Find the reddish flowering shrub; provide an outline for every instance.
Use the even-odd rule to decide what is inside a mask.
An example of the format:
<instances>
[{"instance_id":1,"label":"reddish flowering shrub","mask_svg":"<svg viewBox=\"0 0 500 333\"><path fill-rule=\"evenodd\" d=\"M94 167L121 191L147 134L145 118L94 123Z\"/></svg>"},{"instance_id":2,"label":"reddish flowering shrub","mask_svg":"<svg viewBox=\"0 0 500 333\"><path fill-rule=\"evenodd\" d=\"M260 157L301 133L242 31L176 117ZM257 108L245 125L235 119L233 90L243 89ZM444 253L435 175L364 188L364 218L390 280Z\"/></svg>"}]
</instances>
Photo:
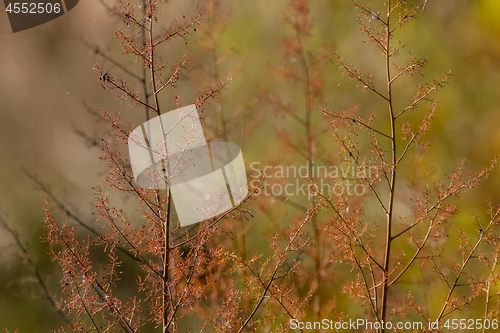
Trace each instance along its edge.
<instances>
[{"instance_id":1,"label":"reddish flowering shrub","mask_svg":"<svg viewBox=\"0 0 500 333\"><path fill-rule=\"evenodd\" d=\"M453 223L460 212L457 197L480 186L497 163L475 172L467 172L463 163L441 181L434 182L424 177L411 182L404 178L414 156L426 152L425 134L430 130L439 105L435 93L445 87L452 73L415 87L414 96L405 96L396 89L403 78L423 72L428 59L402 55L404 49L395 34L425 9L426 1L414 5L407 1L377 1L373 6L353 1L362 34L379 52L383 78L364 72L344 59L331 43L317 49L311 48L315 25L307 0L291 0L282 18L286 33L281 45L283 61L272 66L273 72L298 94L289 95L264 89L233 112L227 112L223 92L244 65L240 63L226 76L219 67L234 54L220 51L218 38L225 30L231 14L218 0L206 0L200 7L203 13L174 21L164 29L160 19L164 1L142 0L135 4L117 0L116 6L108 8L109 14L120 18L128 28L115 32L125 55L141 65L139 75L90 45L94 51L122 71L122 76L95 63L99 83L129 105L129 110L144 110L144 122L183 105L178 86L191 72L189 56L167 63L162 56L163 46L180 41L184 44L195 31L202 36L197 47L209 56L196 63L196 83L203 90L190 102L202 111L212 105L215 122L206 125L209 139L228 141L236 127L231 122L245 115L249 120L244 133L255 133L267 110L273 110L283 124L290 120L294 126L274 126L274 133L287 156L271 159L268 166L304 161L308 174L300 180L308 195L294 202L284 195L261 195L269 179L264 176L252 182L248 196L231 210L192 226L182 227L175 213L165 161L162 169L167 189L146 189L138 186L125 151L134 126L130 125L125 112L119 115L104 110L101 117L108 123L110 138L98 142L108 175L94 188L96 224L103 229L90 227L63 205L41 181L31 176L47 195L45 202L45 224L52 257L62 269L62 300L50 292L31 260L27 260L46 296L67 325L60 331L133 332L160 330L164 332L194 331L207 332L286 332L295 328L291 323L327 320L344 321L361 316L379 325L378 332L385 331L381 323L401 321L421 321L427 331L429 321L441 323L434 331L446 331L448 318L465 313L490 320L499 314L496 285L499 279L497 264L499 256L498 228L500 210L491 204L486 219L474 216L467 227ZM328 65L334 62L357 87L373 96L375 110L368 114L360 104L333 111L327 104ZM248 223L265 216L271 220L259 237L266 248L248 244ZM79 236L72 224L57 222L51 207L55 206L90 234L86 237ZM430 301L423 296L427 287L445 288L445 292ZM30 258L14 230L1 218L1 225L12 234L26 257ZM325 183L317 165L337 167ZM247 111L264 101L266 106L249 116ZM281 212L280 207L293 204L294 212ZM283 188L287 180L273 179Z\"/></svg>"}]
</instances>

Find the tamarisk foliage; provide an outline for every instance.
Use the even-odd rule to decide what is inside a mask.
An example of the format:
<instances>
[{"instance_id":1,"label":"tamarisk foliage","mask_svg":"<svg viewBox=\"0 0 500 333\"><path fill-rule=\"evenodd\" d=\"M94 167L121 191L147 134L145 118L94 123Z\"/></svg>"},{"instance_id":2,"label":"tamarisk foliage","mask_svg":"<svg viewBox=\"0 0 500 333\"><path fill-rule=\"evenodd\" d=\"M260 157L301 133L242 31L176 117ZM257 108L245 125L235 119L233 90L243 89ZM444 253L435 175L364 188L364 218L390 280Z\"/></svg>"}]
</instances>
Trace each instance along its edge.
<instances>
[{"instance_id":1,"label":"tamarisk foliage","mask_svg":"<svg viewBox=\"0 0 500 333\"><path fill-rule=\"evenodd\" d=\"M106 68L97 61L94 67L101 87L113 93L129 107L118 114L110 111L100 112L109 126L109 137L99 143L92 138L92 147L100 147L108 174L94 189L94 224L79 218L36 177L30 176L46 194L44 214L50 254L62 269L61 297L48 289L15 230L0 218L0 225L12 235L45 296L66 324L59 331L88 332L289 332L294 321L312 322L327 318L335 322L363 317L379 324L400 321L423 322L425 331L430 321L441 323L435 331L442 331L446 320L468 313L470 318L494 319L499 313L498 278L500 208L490 204L486 214L466 218L460 198L481 185L491 172L496 162L476 172L467 171L464 162L438 182L412 168L412 163L428 151L425 135L431 128L439 106L437 94L451 79L451 71L420 85L428 58L408 53L401 42L407 24L423 13L428 1L374 0L370 3L351 1L358 14L358 24L367 44L381 55L368 63L375 66L373 74L363 71L342 56L331 43L315 50L316 24L308 0L290 0L282 17L286 36L282 41L283 63L273 65L273 72L286 82L287 91L269 92L264 90L232 112L226 88L244 65L225 71L233 55L218 44L231 21L230 11L218 0L193 3L193 8L202 8L203 14L167 20L160 19L172 4L157 0L116 1L114 6L105 5L110 14L123 20L123 29L116 30L116 38L122 45L123 59L133 59L137 65L131 69L90 43L86 44L113 68ZM169 190L139 188L124 152L133 128L183 105L184 100L203 111L213 105L214 113L204 112L208 139L231 141L240 133L262 135L262 128L273 131L288 154L279 161L307 163L307 199L259 195L267 177L255 181L246 199L228 212L189 227L180 227ZM341 73L373 99L369 106L357 105L336 109L332 106L325 88L336 73L331 73L331 62L339 65ZM173 49L183 48L193 34L201 35L197 47L208 56L192 65L188 56L173 59ZM355 171L324 180L316 173L314 163ZM288 128L285 121L260 128L270 111L297 126ZM195 97L183 93L180 84L204 86ZM252 221L269 218L266 228L255 237ZM68 223L57 222L52 206L66 215ZM363 187L362 194L341 191L350 185ZM416 174L416 180L408 181L408 169ZM405 89L416 82L412 96ZM274 152L269 166L278 162ZM278 184L284 185L287 179L274 179ZM132 126L137 114L142 120ZM293 208L283 213L283 207Z\"/></svg>"},{"instance_id":2,"label":"tamarisk foliage","mask_svg":"<svg viewBox=\"0 0 500 333\"><path fill-rule=\"evenodd\" d=\"M369 190L361 199L347 196L343 193L318 191L317 200L331 216L325 228L338 249L330 255L332 263L351 266L354 274L342 287L343 293L354 299L361 299L367 316L380 323L404 318L422 322L427 330L429 322L440 322L439 330L443 329L444 319L456 312L461 311L485 301L484 320L496 312L491 307L491 296L489 286L497 280L494 270L497 262L499 209L490 205L488 221L468 219L478 232L471 235L462 230L457 233L459 256L456 256L455 241L450 235L456 228L452 222L459 212L456 202L457 197L479 186L491 172L496 162L477 172L466 172L463 162L446 180L431 183L422 178L415 184L409 184L402 175L404 163L423 153L428 145L424 140L424 134L430 129L438 107L436 93L446 85L452 72L445 73L442 77L418 86L413 96L402 95L397 87L404 77L421 73L428 58L402 57L403 45L394 36L425 9L427 0L414 5L409 1L378 1L373 5L352 1L357 11L360 30L365 37L365 42L374 46L381 53L380 67L385 69L385 77L379 78L358 69L339 54L335 54L342 73L363 90L374 95L374 108L368 116L357 106L339 111L321 110L331 123L332 131L345 162L359 170L377 170L369 173L361 172L358 180ZM445 295L433 294L431 299L421 298L429 287L447 291ZM486 266L487 276L474 273L485 272L476 266L478 261ZM439 312L430 307L437 302L441 303Z\"/></svg>"},{"instance_id":3,"label":"tamarisk foliage","mask_svg":"<svg viewBox=\"0 0 500 333\"><path fill-rule=\"evenodd\" d=\"M45 223L48 231L47 240L53 247L52 255L59 263L63 272L62 286L64 297L58 307L70 316L73 323L69 328L74 331L89 331L104 332L113 331L138 332L149 322L164 332L178 332L179 320L197 308L203 309L212 305L204 303L210 298L220 299L216 286L218 276L226 269L220 255L223 241L213 239L229 234L221 220L246 212L246 200L222 215L205 221L193 228L182 228L174 218L170 190L150 190L139 187L135 182L129 161L122 156L121 148L130 137L131 129L126 127L120 117L113 116L111 112L103 111L103 116L109 123L112 139L102 141L103 158L109 171L105 180L95 187L95 215L105 231L104 235L80 240L74 228L67 223L60 225L56 221L47 200L45 204ZM127 101L131 112L144 107L146 121L180 105L177 97L171 106L163 108L164 100L159 97L169 89L175 89L187 69L188 61L187 56L170 67L158 51L166 44L180 39L185 41L201 22L202 13L190 19L174 20L169 28L159 29L159 10L165 4L153 0L140 3L127 3L119 0L115 7L108 8L113 15L121 17L127 28L116 32L116 38L122 42L124 56L133 56L142 67L142 75L132 75L132 82L95 64L99 77L99 81L104 89L118 92L118 98ZM125 197L135 199L137 209L142 217L140 222L112 204L108 191L116 191ZM201 110L206 102L219 96L225 85L218 83L199 94L193 103ZM108 257L107 267L96 267L93 263L92 256L100 252ZM134 264L140 267L127 273L122 266L122 261L125 256L134 258ZM120 282L133 279L137 290L121 290ZM212 315L205 325L219 325ZM237 306L230 306L234 316L239 315ZM236 290L229 302L238 302ZM227 319L228 313L221 313L219 317Z\"/></svg>"}]
</instances>

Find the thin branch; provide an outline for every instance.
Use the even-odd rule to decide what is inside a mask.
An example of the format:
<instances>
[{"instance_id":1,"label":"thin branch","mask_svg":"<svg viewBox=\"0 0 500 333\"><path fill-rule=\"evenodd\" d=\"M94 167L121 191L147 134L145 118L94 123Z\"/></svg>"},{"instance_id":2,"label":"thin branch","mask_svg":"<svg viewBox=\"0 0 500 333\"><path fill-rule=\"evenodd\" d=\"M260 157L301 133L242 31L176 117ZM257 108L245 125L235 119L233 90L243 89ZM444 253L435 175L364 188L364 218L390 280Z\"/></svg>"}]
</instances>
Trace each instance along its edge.
<instances>
[{"instance_id":1,"label":"thin branch","mask_svg":"<svg viewBox=\"0 0 500 333\"><path fill-rule=\"evenodd\" d=\"M35 176L23 168L22 170L26 175L29 178L38 186L43 193L49 197L52 202L56 204L56 206L64 212L64 214L76 222L77 224L93 234L98 237L101 241L105 241L105 238L101 235L93 228L88 225L84 222L76 215L69 210L53 193L48 187ZM131 259L138 262L141 262L141 260L133 255L128 251L117 245L117 249Z\"/></svg>"},{"instance_id":2,"label":"thin branch","mask_svg":"<svg viewBox=\"0 0 500 333\"><path fill-rule=\"evenodd\" d=\"M349 224L340 213L337 208L333 205L331 201L324 196L323 194L319 193L318 194L319 196L323 198L334 211L347 228L365 254L372 260L375 265L382 269L383 269L382 265L378 263L378 262L369 252L366 248L361 239L356 234L354 230L352 230Z\"/></svg>"},{"instance_id":3,"label":"thin branch","mask_svg":"<svg viewBox=\"0 0 500 333\"><path fill-rule=\"evenodd\" d=\"M426 89L424 93L422 95L418 94L413 102L395 116L396 119L407 111L411 109L413 109L422 101L426 99L431 94L444 86L448 80L451 75L451 71L449 71L444 78L439 81L435 82L430 88Z\"/></svg>"},{"instance_id":4,"label":"thin branch","mask_svg":"<svg viewBox=\"0 0 500 333\"><path fill-rule=\"evenodd\" d=\"M292 245L298 237L300 232L309 221L314 218L315 214L314 210L311 210L306 217L295 231L290 237L289 242L286 247L282 252L282 254L277 262L269 280L261 296L254 309L238 331L238 333L241 333L256 313L266 296L266 295L274 281L274 278L278 270L281 266L286 260L286 255L290 249Z\"/></svg>"},{"instance_id":5,"label":"thin branch","mask_svg":"<svg viewBox=\"0 0 500 333\"><path fill-rule=\"evenodd\" d=\"M338 60L341 65L341 67L344 71L344 74L359 81L363 86L363 88L367 88L385 100L388 101L388 97L384 96L384 95L374 88L373 84L369 82L362 78L360 74L353 69L346 63L343 60L337 53L336 56Z\"/></svg>"},{"instance_id":6,"label":"thin branch","mask_svg":"<svg viewBox=\"0 0 500 333\"><path fill-rule=\"evenodd\" d=\"M333 118L343 120L343 119L351 121L355 123L357 123L376 133L381 135L389 139L393 139L388 135L375 129L369 125L357 119L351 117L343 116L338 116L330 112L320 109L320 111L324 113L326 115L333 117Z\"/></svg>"},{"instance_id":7,"label":"thin branch","mask_svg":"<svg viewBox=\"0 0 500 333\"><path fill-rule=\"evenodd\" d=\"M445 315L445 310L448 308L449 302L454 291L458 284L458 281L462 275L467 265L471 259L473 255L477 249L483 242L487 236L488 233L494 224L496 224L496 220L500 214L500 209L496 209L498 210L492 215L487 227L485 228L484 233L481 233L479 239L471 250L465 261L463 263L458 272L453 284L449 290L448 294L446 298L443 306L436 320L436 321L440 321L444 317L448 315L454 311L454 308Z\"/></svg>"},{"instance_id":8,"label":"thin branch","mask_svg":"<svg viewBox=\"0 0 500 333\"><path fill-rule=\"evenodd\" d=\"M66 315L60 308L55 298L43 280L38 269L28 253L26 248L21 241L18 232L11 228L8 224L0 214L0 226L8 232L14 239L17 245L21 251L23 256L41 288L46 298L51 304L55 310L67 326L71 327L73 325L69 318Z\"/></svg>"}]
</instances>

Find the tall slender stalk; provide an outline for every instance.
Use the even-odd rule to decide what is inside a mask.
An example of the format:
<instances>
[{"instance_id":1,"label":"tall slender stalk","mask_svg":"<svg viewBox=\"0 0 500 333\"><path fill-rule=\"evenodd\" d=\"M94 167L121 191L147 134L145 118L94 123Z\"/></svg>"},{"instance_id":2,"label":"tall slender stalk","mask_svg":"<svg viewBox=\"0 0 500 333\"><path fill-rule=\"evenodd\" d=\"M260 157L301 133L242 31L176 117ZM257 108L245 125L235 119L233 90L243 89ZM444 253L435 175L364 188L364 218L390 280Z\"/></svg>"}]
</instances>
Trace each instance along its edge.
<instances>
[{"instance_id":1,"label":"tall slender stalk","mask_svg":"<svg viewBox=\"0 0 500 333\"><path fill-rule=\"evenodd\" d=\"M381 313L380 318L382 322L386 320L388 294L389 288L389 267L391 252L393 215L394 209L394 201L396 190L396 180L397 158L396 144L397 140L396 135L396 127L393 107L392 92L392 82L390 66L391 54L390 48L391 30L390 21L392 9L391 4L391 0L387 0L387 16L385 24L386 40L385 51L387 94L387 100L391 130L391 174L389 188L390 192L387 213L386 232L384 256L383 281L381 305Z\"/></svg>"},{"instance_id":2,"label":"tall slender stalk","mask_svg":"<svg viewBox=\"0 0 500 333\"><path fill-rule=\"evenodd\" d=\"M305 121L304 125L306 137L306 161L308 168L308 173L310 181L315 182L313 169L314 165L313 147L312 126L312 112L313 112L311 88L309 69L306 61L303 47L303 43L300 31L296 33L300 46L298 55L304 79L303 85L305 101ZM314 320L318 321L320 316L321 296L321 250L320 227L316 216L312 216L312 225L314 237L313 268L313 285L315 288L313 303Z\"/></svg>"}]
</instances>

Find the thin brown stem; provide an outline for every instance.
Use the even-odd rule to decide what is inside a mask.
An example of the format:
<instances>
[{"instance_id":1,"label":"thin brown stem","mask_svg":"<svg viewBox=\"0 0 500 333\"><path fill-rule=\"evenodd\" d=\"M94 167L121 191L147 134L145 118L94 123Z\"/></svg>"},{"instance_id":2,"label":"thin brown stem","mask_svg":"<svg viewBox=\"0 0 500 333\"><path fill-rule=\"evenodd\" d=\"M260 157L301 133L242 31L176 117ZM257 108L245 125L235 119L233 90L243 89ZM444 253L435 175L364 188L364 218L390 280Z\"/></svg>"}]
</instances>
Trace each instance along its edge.
<instances>
[{"instance_id":1,"label":"thin brown stem","mask_svg":"<svg viewBox=\"0 0 500 333\"><path fill-rule=\"evenodd\" d=\"M391 148L392 162L389 201L386 228L386 233L384 257L383 280L381 306L381 312L380 319L384 321L386 320L389 283L388 279L391 250L392 236L392 223L394 208L394 203L396 184L396 169L397 165L396 138L396 131L394 111L393 108L391 75L390 64L390 40L391 36L390 27L391 5L391 0L387 0L387 6L386 37L386 58L387 99L391 128ZM380 332L384 331L381 327Z\"/></svg>"}]
</instances>

